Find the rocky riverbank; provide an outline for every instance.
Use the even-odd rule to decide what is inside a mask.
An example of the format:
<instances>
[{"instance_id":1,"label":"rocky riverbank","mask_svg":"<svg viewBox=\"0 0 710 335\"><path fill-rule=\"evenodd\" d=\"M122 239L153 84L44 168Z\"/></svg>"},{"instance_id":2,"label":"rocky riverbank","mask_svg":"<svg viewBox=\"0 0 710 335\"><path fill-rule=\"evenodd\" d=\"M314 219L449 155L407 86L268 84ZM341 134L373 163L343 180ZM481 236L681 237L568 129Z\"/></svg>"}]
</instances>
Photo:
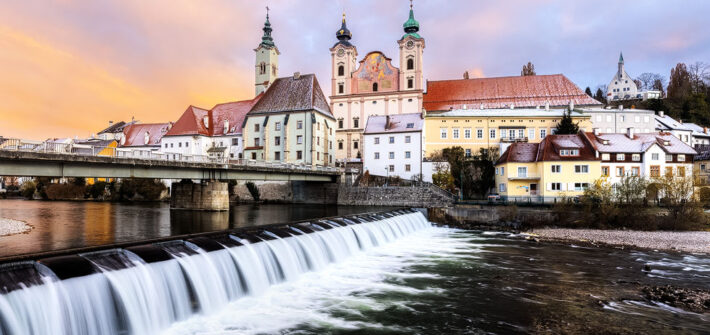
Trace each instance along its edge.
<instances>
[{"instance_id":1,"label":"rocky riverbank","mask_svg":"<svg viewBox=\"0 0 710 335\"><path fill-rule=\"evenodd\" d=\"M647 231L613 230L581 229L567 229L546 228L542 229L535 229L529 232L532 236L541 240L556 241L564 241L586 243L596 245L605 245L625 247L632 247L653 250L659 250L695 253L706 253L710 254L710 232L695 231L691 232Z\"/></svg>"},{"instance_id":2,"label":"rocky riverbank","mask_svg":"<svg viewBox=\"0 0 710 335\"><path fill-rule=\"evenodd\" d=\"M33 228L31 226L24 222L16 220L4 218L0 218L0 236L4 236L18 234L28 232Z\"/></svg>"}]
</instances>

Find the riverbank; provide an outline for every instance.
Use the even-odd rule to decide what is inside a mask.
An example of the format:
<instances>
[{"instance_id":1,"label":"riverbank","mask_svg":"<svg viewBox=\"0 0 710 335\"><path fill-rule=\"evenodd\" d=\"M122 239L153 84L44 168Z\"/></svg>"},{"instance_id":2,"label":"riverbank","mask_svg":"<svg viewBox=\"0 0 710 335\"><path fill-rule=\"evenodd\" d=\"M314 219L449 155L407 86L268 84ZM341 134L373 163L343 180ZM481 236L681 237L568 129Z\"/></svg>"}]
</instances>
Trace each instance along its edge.
<instances>
[{"instance_id":1,"label":"riverbank","mask_svg":"<svg viewBox=\"0 0 710 335\"><path fill-rule=\"evenodd\" d=\"M573 242L596 245L605 245L619 247L628 247L655 250L674 251L692 253L703 253L710 254L710 232L702 231L675 232L667 231L642 231L620 230L576 229L554 228L545 228L541 229L534 229L528 232L533 236L543 241L564 242Z\"/></svg>"},{"instance_id":2,"label":"riverbank","mask_svg":"<svg viewBox=\"0 0 710 335\"><path fill-rule=\"evenodd\" d=\"M33 228L28 224L21 221L10 219L0 217L0 236L6 236L18 234L28 232Z\"/></svg>"}]
</instances>

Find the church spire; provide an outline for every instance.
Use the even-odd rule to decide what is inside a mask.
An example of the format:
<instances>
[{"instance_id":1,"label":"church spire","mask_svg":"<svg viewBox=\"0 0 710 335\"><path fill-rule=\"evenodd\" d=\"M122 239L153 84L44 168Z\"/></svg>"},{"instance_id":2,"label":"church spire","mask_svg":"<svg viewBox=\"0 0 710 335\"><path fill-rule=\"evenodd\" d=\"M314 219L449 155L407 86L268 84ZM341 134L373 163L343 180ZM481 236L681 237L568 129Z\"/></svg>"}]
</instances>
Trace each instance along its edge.
<instances>
[{"instance_id":1,"label":"church spire","mask_svg":"<svg viewBox=\"0 0 710 335\"><path fill-rule=\"evenodd\" d=\"M341 28L336 32L336 38L340 41L336 43L336 45L340 44L345 46L349 46L353 45L348 41L353 37L351 33L347 27L346 22L346 15L344 11L343 13Z\"/></svg>"},{"instance_id":2,"label":"church spire","mask_svg":"<svg viewBox=\"0 0 710 335\"><path fill-rule=\"evenodd\" d=\"M268 48L275 47L275 45L273 39L271 35L272 30L271 25L269 21L269 8L267 5L266 10L266 20L264 24L263 31L264 33L260 45Z\"/></svg>"},{"instance_id":3,"label":"church spire","mask_svg":"<svg viewBox=\"0 0 710 335\"><path fill-rule=\"evenodd\" d=\"M403 29L404 27L405 35L402 37L404 38L408 36L411 36L415 38L420 38L422 37L418 34L419 28L419 22L415 20L414 16L413 7L413 0L410 0L410 6L409 17L407 21L403 24Z\"/></svg>"},{"instance_id":4,"label":"church spire","mask_svg":"<svg viewBox=\"0 0 710 335\"><path fill-rule=\"evenodd\" d=\"M620 52L619 63L623 63L622 64L624 63L623 55L624 54Z\"/></svg>"}]
</instances>

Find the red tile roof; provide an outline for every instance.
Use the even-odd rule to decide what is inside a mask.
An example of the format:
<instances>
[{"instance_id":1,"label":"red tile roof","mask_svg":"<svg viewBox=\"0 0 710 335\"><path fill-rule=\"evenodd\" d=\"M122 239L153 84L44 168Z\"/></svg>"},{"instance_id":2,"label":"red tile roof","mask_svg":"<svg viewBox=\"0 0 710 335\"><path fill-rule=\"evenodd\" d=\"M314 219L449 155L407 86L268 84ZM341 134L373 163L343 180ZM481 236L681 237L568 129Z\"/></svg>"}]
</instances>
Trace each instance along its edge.
<instances>
[{"instance_id":1,"label":"red tile roof","mask_svg":"<svg viewBox=\"0 0 710 335\"><path fill-rule=\"evenodd\" d=\"M598 106L602 104L590 97L576 85L562 74L553 75L519 76L489 78L431 81L427 81L427 91L423 97L423 107L428 111L443 111L452 109L462 109L464 104L469 108L479 108L482 103L485 108L507 108L512 104L516 107L530 107L543 106L549 102L550 106L568 106L571 100L575 105L586 106Z\"/></svg>"},{"instance_id":2,"label":"red tile roof","mask_svg":"<svg viewBox=\"0 0 710 335\"><path fill-rule=\"evenodd\" d=\"M304 74L295 79L294 76L279 78L274 81L264 94L264 96L257 102L249 113L251 115L277 113L296 111L304 111L315 110L328 117L333 118L329 105L324 95L314 74Z\"/></svg>"},{"instance_id":3,"label":"red tile roof","mask_svg":"<svg viewBox=\"0 0 710 335\"><path fill-rule=\"evenodd\" d=\"M123 137L121 141L121 147L142 146L159 146L161 138L167 133L170 128L171 123L152 123L150 124L132 124L125 127L123 131ZM146 143L146 133L148 141Z\"/></svg>"},{"instance_id":4,"label":"red tile roof","mask_svg":"<svg viewBox=\"0 0 710 335\"><path fill-rule=\"evenodd\" d=\"M519 162L517 163L548 161L590 161L597 160L595 150L591 143L586 139L582 133L570 135L548 135L541 143L512 143L496 162L496 165L512 162ZM575 149L579 150L579 156L560 156L558 152L562 149Z\"/></svg>"},{"instance_id":5,"label":"red tile roof","mask_svg":"<svg viewBox=\"0 0 710 335\"><path fill-rule=\"evenodd\" d=\"M216 136L236 134L241 134L242 128L242 124L247 114L256 103L263 97L263 93L252 99L225 103L215 105L210 111L194 106L189 106L179 119L175 123L165 136L203 135L206 136ZM229 121L229 129L224 130L225 120ZM205 127L204 118L207 115L209 127Z\"/></svg>"}]
</instances>

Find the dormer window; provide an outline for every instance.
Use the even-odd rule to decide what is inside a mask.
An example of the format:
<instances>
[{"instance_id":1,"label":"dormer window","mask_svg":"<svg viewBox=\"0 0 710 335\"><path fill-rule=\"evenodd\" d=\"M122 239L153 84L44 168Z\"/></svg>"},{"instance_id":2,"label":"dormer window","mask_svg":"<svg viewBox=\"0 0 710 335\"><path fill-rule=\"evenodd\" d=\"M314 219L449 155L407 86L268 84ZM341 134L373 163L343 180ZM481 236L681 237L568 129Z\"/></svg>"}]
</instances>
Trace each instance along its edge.
<instances>
[{"instance_id":1,"label":"dormer window","mask_svg":"<svg viewBox=\"0 0 710 335\"><path fill-rule=\"evenodd\" d=\"M229 120L225 120L224 123L224 132L226 135L229 131Z\"/></svg>"},{"instance_id":2,"label":"dormer window","mask_svg":"<svg viewBox=\"0 0 710 335\"><path fill-rule=\"evenodd\" d=\"M410 129L414 127L414 123L407 123L406 128Z\"/></svg>"},{"instance_id":3,"label":"dormer window","mask_svg":"<svg viewBox=\"0 0 710 335\"><path fill-rule=\"evenodd\" d=\"M147 131L144 135L144 144L147 145L149 144L150 138L150 133L148 132Z\"/></svg>"},{"instance_id":4,"label":"dormer window","mask_svg":"<svg viewBox=\"0 0 710 335\"><path fill-rule=\"evenodd\" d=\"M209 118L208 116L204 116L203 119L203 123L205 127L205 128L209 128Z\"/></svg>"},{"instance_id":5,"label":"dormer window","mask_svg":"<svg viewBox=\"0 0 710 335\"><path fill-rule=\"evenodd\" d=\"M562 156L579 156L579 150L577 149L562 149L560 150L559 151L559 155Z\"/></svg>"}]
</instances>

